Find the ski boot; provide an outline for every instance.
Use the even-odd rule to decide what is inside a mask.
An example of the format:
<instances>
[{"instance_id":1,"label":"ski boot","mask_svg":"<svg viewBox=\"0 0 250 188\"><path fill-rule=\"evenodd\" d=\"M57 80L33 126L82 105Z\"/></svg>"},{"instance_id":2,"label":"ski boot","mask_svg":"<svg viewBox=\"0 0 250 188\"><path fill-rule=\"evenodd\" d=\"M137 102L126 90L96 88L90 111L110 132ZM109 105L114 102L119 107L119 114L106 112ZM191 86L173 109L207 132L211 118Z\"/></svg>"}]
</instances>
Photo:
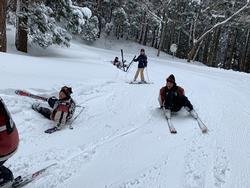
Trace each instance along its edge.
<instances>
[{"instance_id":1,"label":"ski boot","mask_svg":"<svg viewBox=\"0 0 250 188\"><path fill-rule=\"evenodd\" d=\"M32 109L35 111L39 112L40 108L40 103L33 103L32 105Z\"/></svg>"}]
</instances>

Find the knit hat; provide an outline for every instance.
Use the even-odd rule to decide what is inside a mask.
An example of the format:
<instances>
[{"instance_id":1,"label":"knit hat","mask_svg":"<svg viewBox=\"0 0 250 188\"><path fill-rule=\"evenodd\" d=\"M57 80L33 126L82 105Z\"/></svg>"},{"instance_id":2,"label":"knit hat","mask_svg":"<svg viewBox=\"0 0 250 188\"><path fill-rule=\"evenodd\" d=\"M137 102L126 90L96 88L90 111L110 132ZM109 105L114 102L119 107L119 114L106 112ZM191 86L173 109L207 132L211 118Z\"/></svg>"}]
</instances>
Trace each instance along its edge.
<instances>
[{"instance_id":1,"label":"knit hat","mask_svg":"<svg viewBox=\"0 0 250 188\"><path fill-rule=\"evenodd\" d=\"M145 52L145 49L142 48L140 51L141 52Z\"/></svg>"},{"instance_id":2,"label":"knit hat","mask_svg":"<svg viewBox=\"0 0 250 188\"><path fill-rule=\"evenodd\" d=\"M175 84L175 78L173 74L171 74L166 80L167 82L171 82L171 83Z\"/></svg>"},{"instance_id":3,"label":"knit hat","mask_svg":"<svg viewBox=\"0 0 250 188\"><path fill-rule=\"evenodd\" d=\"M67 97L71 97L70 96L73 92L72 93L72 88L67 86L63 86L60 91L61 92L63 92Z\"/></svg>"}]
</instances>

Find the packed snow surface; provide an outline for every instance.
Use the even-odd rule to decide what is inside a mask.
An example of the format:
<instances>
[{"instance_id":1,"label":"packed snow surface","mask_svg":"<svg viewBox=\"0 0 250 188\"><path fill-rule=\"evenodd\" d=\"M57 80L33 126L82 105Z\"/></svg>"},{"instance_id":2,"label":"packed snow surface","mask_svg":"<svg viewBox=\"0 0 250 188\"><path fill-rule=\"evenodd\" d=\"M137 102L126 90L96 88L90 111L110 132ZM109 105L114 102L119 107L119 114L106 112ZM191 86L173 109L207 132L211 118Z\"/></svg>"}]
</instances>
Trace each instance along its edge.
<instances>
[{"instance_id":1,"label":"packed snow surface","mask_svg":"<svg viewBox=\"0 0 250 188\"><path fill-rule=\"evenodd\" d=\"M206 67L199 63L189 64L182 60L163 54L159 57L156 56L157 50L130 42L104 39L91 46L85 45L75 41L69 49L51 48L43 50L30 46L28 54L17 53L13 48L13 43L9 43L8 53L0 53L0 94L11 113L19 131L20 139L19 149L16 154L4 164L13 171L15 176L28 174L53 163L58 163L49 169L39 178L25 187L30 188L168 188L245 188L250 187L250 125L249 121L250 117L250 74ZM73 90L73 97L78 104L85 107L84 112L73 122L73 131L67 127L50 135L43 132L47 129L55 125L31 109L31 103L40 102L44 106L48 106L44 102L25 97L15 95L14 91L19 88L43 96L57 96L60 88L65 85L71 86ZM177 84L183 87L187 96L194 106L200 117L210 130L207 134L202 134L196 122L184 109L173 115L172 120L178 134L171 134L157 100L160 88L165 85L165 79L170 73L175 75ZM146 79L154 84L128 84L132 80L137 67L137 63L132 64L130 71L126 73L118 69L109 62L116 56L120 56L120 48L123 48L124 56L128 64L139 52L140 48L144 48L148 57L148 66L145 72ZM81 110L77 107L76 114Z\"/></svg>"}]
</instances>

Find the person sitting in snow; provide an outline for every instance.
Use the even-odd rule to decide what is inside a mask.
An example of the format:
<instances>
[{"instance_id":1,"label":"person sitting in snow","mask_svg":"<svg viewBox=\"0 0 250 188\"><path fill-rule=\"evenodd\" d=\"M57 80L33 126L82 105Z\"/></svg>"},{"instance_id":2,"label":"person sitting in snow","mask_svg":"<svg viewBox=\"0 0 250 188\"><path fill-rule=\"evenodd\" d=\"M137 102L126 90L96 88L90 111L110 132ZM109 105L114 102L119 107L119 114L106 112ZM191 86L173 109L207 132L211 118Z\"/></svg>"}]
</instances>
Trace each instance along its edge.
<instances>
[{"instance_id":1,"label":"person sitting in snow","mask_svg":"<svg viewBox=\"0 0 250 188\"><path fill-rule=\"evenodd\" d=\"M184 89L176 84L174 75L172 73L166 80L166 86L165 86L160 89L158 100L161 108L162 108L165 110L165 114L167 118L170 118L171 116L171 112L177 112L183 107L185 107L186 110L189 111L192 116L197 119L198 115L197 114L193 109L193 106L186 96L185 97Z\"/></svg>"},{"instance_id":2,"label":"person sitting in snow","mask_svg":"<svg viewBox=\"0 0 250 188\"><path fill-rule=\"evenodd\" d=\"M148 67L147 66L147 57L145 53L145 50L143 49L140 50L140 55L136 58L132 60L136 62L137 60L138 62L138 68L134 77L133 83L134 82L136 82L136 80L139 74L140 74L141 81L142 83L146 83L145 79L144 78L144 68Z\"/></svg>"},{"instance_id":3,"label":"person sitting in snow","mask_svg":"<svg viewBox=\"0 0 250 188\"><path fill-rule=\"evenodd\" d=\"M114 61L112 62L113 64L114 65L118 67L118 68L123 64L119 61L118 57L115 57Z\"/></svg>"},{"instance_id":4,"label":"person sitting in snow","mask_svg":"<svg viewBox=\"0 0 250 188\"><path fill-rule=\"evenodd\" d=\"M53 109L51 109L43 107L40 106L40 103L35 103L32 105L32 109L38 112L44 116L45 117L56 122L56 126L59 130L61 127L61 126L65 124L72 118L75 111L75 107L76 105L74 101L71 97L72 92L72 88L70 87L65 86L63 87L62 87L59 93L59 99L54 96L49 98L48 101L49 106Z\"/></svg>"},{"instance_id":5,"label":"person sitting in snow","mask_svg":"<svg viewBox=\"0 0 250 188\"><path fill-rule=\"evenodd\" d=\"M12 173L10 169L9 169L3 165L17 150L19 142L19 137L17 129L13 120L12 119L10 114L1 98L0 99L0 187L12 187L11 185L14 178Z\"/></svg>"}]
</instances>

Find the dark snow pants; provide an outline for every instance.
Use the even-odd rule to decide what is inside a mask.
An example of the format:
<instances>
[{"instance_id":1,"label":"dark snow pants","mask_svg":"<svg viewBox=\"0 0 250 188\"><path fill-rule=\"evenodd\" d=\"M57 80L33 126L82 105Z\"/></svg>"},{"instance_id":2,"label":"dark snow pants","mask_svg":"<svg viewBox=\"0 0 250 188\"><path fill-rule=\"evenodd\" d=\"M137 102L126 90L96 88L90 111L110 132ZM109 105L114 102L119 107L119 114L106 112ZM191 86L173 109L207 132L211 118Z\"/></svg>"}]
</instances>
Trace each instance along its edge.
<instances>
[{"instance_id":1,"label":"dark snow pants","mask_svg":"<svg viewBox=\"0 0 250 188\"><path fill-rule=\"evenodd\" d=\"M175 112L179 111L182 107L188 107L190 111L191 110L193 109L193 107L192 105L186 96L182 95L181 96L177 94L175 93L177 92L169 92L166 96L164 104L164 106L166 109L170 109L171 111Z\"/></svg>"},{"instance_id":2,"label":"dark snow pants","mask_svg":"<svg viewBox=\"0 0 250 188\"><path fill-rule=\"evenodd\" d=\"M2 165L0 165L0 187L11 181L13 181L14 177L13 178L13 174L10 169L9 169Z\"/></svg>"},{"instance_id":3,"label":"dark snow pants","mask_svg":"<svg viewBox=\"0 0 250 188\"><path fill-rule=\"evenodd\" d=\"M38 112L48 119L51 119L51 116L50 118L52 111L52 110L48 108L43 107L39 107L37 110ZM52 97L48 99L48 103L51 108L53 108L55 104L58 100L56 97Z\"/></svg>"}]
</instances>

